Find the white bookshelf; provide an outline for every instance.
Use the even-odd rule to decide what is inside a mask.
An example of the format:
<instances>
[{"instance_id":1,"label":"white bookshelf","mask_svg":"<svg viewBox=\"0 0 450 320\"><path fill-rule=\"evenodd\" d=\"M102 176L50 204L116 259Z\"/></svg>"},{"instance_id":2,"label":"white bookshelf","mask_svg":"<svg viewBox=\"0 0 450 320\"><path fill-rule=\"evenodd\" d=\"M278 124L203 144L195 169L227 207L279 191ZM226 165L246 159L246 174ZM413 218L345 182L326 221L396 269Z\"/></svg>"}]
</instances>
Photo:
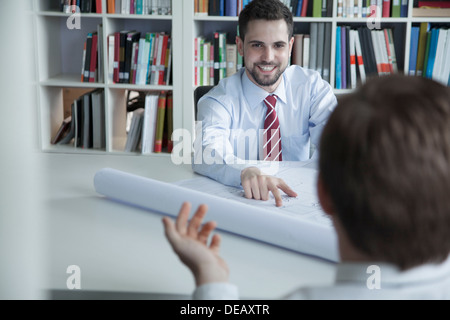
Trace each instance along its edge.
<instances>
[{"instance_id":1,"label":"white bookshelf","mask_svg":"<svg viewBox=\"0 0 450 320\"><path fill-rule=\"evenodd\" d=\"M182 6L173 5L172 15L156 15L108 14L106 9L107 1L102 1L103 13L80 13L81 28L70 30L65 23L73 15L59 12L59 0L33 0L37 84L40 121L40 141L42 150L51 152L86 153L102 153L123 154L126 140L126 90L152 91L173 90L173 100L174 110L173 123L174 129L183 128L183 120L182 79L174 72L170 85L141 85L114 83L108 81L107 70L108 52L104 49L101 58L104 74L104 82L91 83L81 82L82 55L84 42L88 32L96 30L99 24L103 24L103 38L98 40L103 42L103 48L107 48L107 35L123 30L138 30L142 34L148 32L160 32L164 31L170 33L172 40L172 70L181 70L183 61L182 50L182 14ZM63 91L67 88L76 88L90 90L98 88L104 89L105 99L105 116L106 150L94 150L74 148L70 146L51 145L50 141L58 129L64 119L63 98ZM151 155L160 156L168 156L164 153ZM181 0L173 0L174 4Z\"/></svg>"},{"instance_id":2,"label":"white bookshelf","mask_svg":"<svg viewBox=\"0 0 450 320\"><path fill-rule=\"evenodd\" d=\"M194 131L194 110L193 106L194 78L194 38L200 35L211 36L214 31L221 30L229 32L229 40L233 41L236 34L238 17L196 16L194 12L194 0L172 0L172 16L106 14L106 0L103 0L103 14L81 14L81 30L69 30L65 24L70 15L58 12L59 0L33 0L34 16L37 78L41 148L45 151L58 152L115 153L119 154L123 153L126 137L125 127L126 121L125 97L126 90L145 90L152 91L173 90L174 116L173 121L174 129L186 129L192 135ZM109 83L107 79L107 53L105 49L102 56L105 83L81 83L82 49L87 33L96 29L98 24L103 24L103 48L107 47L106 35L122 30L133 29L143 32L169 31L171 35L173 48L172 55L172 67L173 73L171 85L163 86L121 84ZM105 90L106 150L102 151L78 149L69 147L54 146L50 144L51 139L59 127L63 119L63 92L64 88L73 88L88 89L101 88ZM396 30L394 34L399 71L407 72L409 63L409 52L411 27L422 22L450 25L450 17L412 17L413 2L410 0L408 6L408 16L403 18L378 18L382 27L394 26ZM336 27L340 25L365 25L369 18L347 18L337 17L337 0L333 0L333 17L318 18L302 17L294 17L294 29L308 32L311 22L325 22L331 24L330 84L334 87L335 75ZM335 94L344 94L352 91L348 89L335 90Z\"/></svg>"}]
</instances>

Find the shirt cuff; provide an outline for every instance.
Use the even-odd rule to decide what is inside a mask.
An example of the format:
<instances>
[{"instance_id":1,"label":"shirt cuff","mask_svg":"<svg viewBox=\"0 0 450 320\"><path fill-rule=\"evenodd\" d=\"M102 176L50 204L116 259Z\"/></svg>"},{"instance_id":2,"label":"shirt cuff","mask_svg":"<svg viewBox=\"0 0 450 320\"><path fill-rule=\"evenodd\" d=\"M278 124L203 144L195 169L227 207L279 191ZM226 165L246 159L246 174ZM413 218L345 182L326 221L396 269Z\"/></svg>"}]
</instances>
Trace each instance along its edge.
<instances>
[{"instance_id":1,"label":"shirt cuff","mask_svg":"<svg viewBox=\"0 0 450 320\"><path fill-rule=\"evenodd\" d=\"M193 299L196 300L239 300L238 288L234 285L229 283L222 282L224 283L210 283L204 284L196 288L193 294Z\"/></svg>"}]
</instances>

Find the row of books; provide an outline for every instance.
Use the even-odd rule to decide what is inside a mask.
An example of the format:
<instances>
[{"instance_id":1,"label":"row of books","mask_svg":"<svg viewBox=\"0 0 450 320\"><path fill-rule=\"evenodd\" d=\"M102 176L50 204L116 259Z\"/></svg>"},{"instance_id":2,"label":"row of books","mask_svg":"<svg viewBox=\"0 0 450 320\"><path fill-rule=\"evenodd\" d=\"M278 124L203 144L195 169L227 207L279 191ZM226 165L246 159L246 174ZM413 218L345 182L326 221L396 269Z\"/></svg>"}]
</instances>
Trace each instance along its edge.
<instances>
[{"instance_id":1,"label":"row of books","mask_svg":"<svg viewBox=\"0 0 450 320\"><path fill-rule=\"evenodd\" d=\"M385 18L390 17L396 18L401 17L407 17L408 5L408 0L338 0L337 13L337 17L350 18L354 18L375 17L379 18L381 17Z\"/></svg>"},{"instance_id":2,"label":"row of books","mask_svg":"<svg viewBox=\"0 0 450 320\"><path fill-rule=\"evenodd\" d=\"M115 83L126 83L144 85L168 85L171 79L172 51L171 37L164 32L154 33L149 32L141 35L139 31L121 31L108 35L108 73L109 81Z\"/></svg>"},{"instance_id":3,"label":"row of books","mask_svg":"<svg viewBox=\"0 0 450 320\"><path fill-rule=\"evenodd\" d=\"M102 0L60 0L60 11L64 13L102 13Z\"/></svg>"},{"instance_id":4,"label":"row of books","mask_svg":"<svg viewBox=\"0 0 450 320\"><path fill-rule=\"evenodd\" d=\"M233 74L240 68L242 67L242 56L238 53L236 44L227 43L227 32L214 32L213 39L207 39L203 36L196 37L194 40L194 85L216 85L220 80Z\"/></svg>"},{"instance_id":5,"label":"row of books","mask_svg":"<svg viewBox=\"0 0 450 320\"><path fill-rule=\"evenodd\" d=\"M331 17L333 8L333 0L283 0L284 4L289 7L294 17Z\"/></svg>"},{"instance_id":6,"label":"row of books","mask_svg":"<svg viewBox=\"0 0 450 320\"><path fill-rule=\"evenodd\" d=\"M238 16L242 10L251 0L196 0L194 3L194 9L195 15L224 16ZM333 0L279 0L282 2L291 10L293 16L300 17L331 17L332 13L332 8Z\"/></svg>"},{"instance_id":7,"label":"row of books","mask_svg":"<svg viewBox=\"0 0 450 320\"><path fill-rule=\"evenodd\" d=\"M242 10L251 0L194 0L194 14L197 16L238 16Z\"/></svg>"},{"instance_id":8,"label":"row of books","mask_svg":"<svg viewBox=\"0 0 450 320\"><path fill-rule=\"evenodd\" d=\"M134 92L138 97L130 96L130 99L135 99L136 101L131 108L128 108L127 117L127 139L125 147L125 152L139 152L143 154L159 153L165 151L172 152L173 146L171 138L173 130L173 96L171 91L149 92L148 93L138 92Z\"/></svg>"},{"instance_id":9,"label":"row of books","mask_svg":"<svg viewBox=\"0 0 450 320\"><path fill-rule=\"evenodd\" d=\"M450 55L450 31L446 28L441 28L437 27L431 28L429 23L424 22L417 26L412 25L411 32L411 37L408 74L413 75L422 76L442 83L445 85L450 85L450 59L448 58Z\"/></svg>"},{"instance_id":10,"label":"row of books","mask_svg":"<svg viewBox=\"0 0 450 320\"><path fill-rule=\"evenodd\" d=\"M103 89L96 89L75 99L71 105L71 115L64 119L60 127L50 143L54 144L63 145L72 144L74 148L93 149L105 149L106 144L105 133L105 114L104 93Z\"/></svg>"},{"instance_id":11,"label":"row of books","mask_svg":"<svg viewBox=\"0 0 450 320\"><path fill-rule=\"evenodd\" d=\"M310 34L294 34L294 44L291 59L291 64L301 65L300 66L318 71L324 80L330 82L330 66L331 44L331 23L322 23L314 22L310 24Z\"/></svg>"},{"instance_id":12,"label":"row of books","mask_svg":"<svg viewBox=\"0 0 450 320\"><path fill-rule=\"evenodd\" d=\"M375 74L380 75L384 75L398 72L397 62L394 43L393 32L391 28L387 28L379 30L373 30L363 27L352 29L348 26L337 26L336 35L336 48L335 71L336 89L344 89L355 88L358 82L364 82L367 76Z\"/></svg>"},{"instance_id":13,"label":"row of books","mask_svg":"<svg viewBox=\"0 0 450 320\"><path fill-rule=\"evenodd\" d=\"M172 15L172 0L107 0L107 13L114 14L114 13L123 14L152 15Z\"/></svg>"},{"instance_id":14,"label":"row of books","mask_svg":"<svg viewBox=\"0 0 450 320\"><path fill-rule=\"evenodd\" d=\"M103 52L103 46L101 41L103 32L103 25L99 24L96 30L89 32L84 43L82 58L81 78L81 82L103 82L103 64L101 63L101 59Z\"/></svg>"}]
</instances>

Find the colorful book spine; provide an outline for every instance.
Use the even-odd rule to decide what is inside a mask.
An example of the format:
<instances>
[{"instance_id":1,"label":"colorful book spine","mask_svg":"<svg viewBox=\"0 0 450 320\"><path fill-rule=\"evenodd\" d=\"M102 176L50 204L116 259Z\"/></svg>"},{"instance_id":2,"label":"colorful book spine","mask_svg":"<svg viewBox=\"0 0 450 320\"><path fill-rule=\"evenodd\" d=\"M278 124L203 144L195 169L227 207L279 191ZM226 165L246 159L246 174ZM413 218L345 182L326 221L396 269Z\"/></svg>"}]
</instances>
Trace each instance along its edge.
<instances>
[{"instance_id":1,"label":"colorful book spine","mask_svg":"<svg viewBox=\"0 0 450 320\"><path fill-rule=\"evenodd\" d=\"M418 45L419 31L419 27L412 27L411 30L410 52L409 61L409 65L408 74L411 75L415 75L416 73L417 55Z\"/></svg>"},{"instance_id":2,"label":"colorful book spine","mask_svg":"<svg viewBox=\"0 0 450 320\"><path fill-rule=\"evenodd\" d=\"M342 88L341 81L341 27L337 25L336 36L336 61L335 65L336 71L336 82L335 86L337 90Z\"/></svg>"},{"instance_id":3,"label":"colorful book spine","mask_svg":"<svg viewBox=\"0 0 450 320\"><path fill-rule=\"evenodd\" d=\"M154 153L158 153L162 152L162 144L163 138L164 124L166 107L167 93L168 92L162 91L161 92L158 99L157 121L156 126L155 138Z\"/></svg>"}]
</instances>

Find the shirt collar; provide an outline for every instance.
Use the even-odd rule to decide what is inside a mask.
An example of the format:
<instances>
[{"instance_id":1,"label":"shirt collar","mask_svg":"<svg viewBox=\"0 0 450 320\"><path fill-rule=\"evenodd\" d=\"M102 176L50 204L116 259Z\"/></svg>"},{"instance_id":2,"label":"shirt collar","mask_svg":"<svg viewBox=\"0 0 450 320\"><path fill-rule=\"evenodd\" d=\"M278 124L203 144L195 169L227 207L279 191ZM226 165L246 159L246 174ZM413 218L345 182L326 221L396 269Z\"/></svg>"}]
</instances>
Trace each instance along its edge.
<instances>
[{"instance_id":1,"label":"shirt collar","mask_svg":"<svg viewBox=\"0 0 450 320\"><path fill-rule=\"evenodd\" d=\"M248 105L253 109L260 105L267 96L268 95L267 91L254 84L248 77L244 67L242 73L241 77L244 96L247 101ZM277 88L273 93L273 94L277 95L277 100L281 100L285 105L286 103L285 74L283 73L281 77L281 81Z\"/></svg>"}]
</instances>

